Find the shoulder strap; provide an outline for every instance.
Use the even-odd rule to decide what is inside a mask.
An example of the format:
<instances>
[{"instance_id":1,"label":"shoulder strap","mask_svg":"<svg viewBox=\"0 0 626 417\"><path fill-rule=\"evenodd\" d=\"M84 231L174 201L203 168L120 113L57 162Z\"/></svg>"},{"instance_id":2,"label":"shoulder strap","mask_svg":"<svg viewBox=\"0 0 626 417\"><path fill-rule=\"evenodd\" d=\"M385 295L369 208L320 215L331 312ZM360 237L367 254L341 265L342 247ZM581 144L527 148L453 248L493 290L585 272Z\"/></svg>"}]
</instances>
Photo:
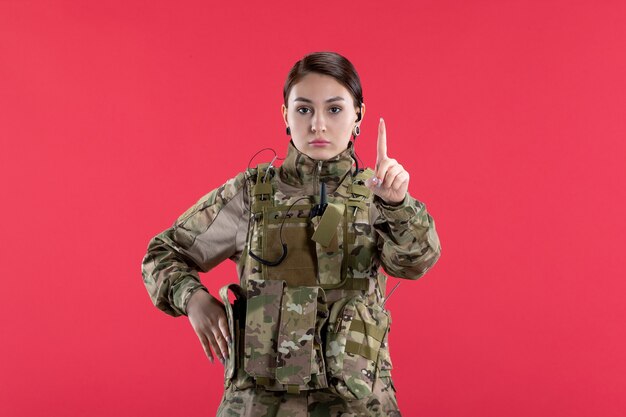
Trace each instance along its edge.
<instances>
[{"instance_id":1,"label":"shoulder strap","mask_svg":"<svg viewBox=\"0 0 626 417\"><path fill-rule=\"evenodd\" d=\"M367 210L367 203L372 199L372 193L370 189L365 186L365 181L374 175L374 171L368 168L363 171L359 171L356 176L354 176L352 183L348 185L347 190L349 197L346 205L350 208L354 207L355 214L357 209L365 211Z\"/></svg>"},{"instance_id":2,"label":"shoulder strap","mask_svg":"<svg viewBox=\"0 0 626 417\"><path fill-rule=\"evenodd\" d=\"M374 171L369 168L358 172L356 176L353 177L353 182L348 187L348 192L356 196L360 196L370 198L371 192L364 184L366 180L370 178L374 175Z\"/></svg>"},{"instance_id":3,"label":"shoulder strap","mask_svg":"<svg viewBox=\"0 0 626 417\"><path fill-rule=\"evenodd\" d=\"M355 218L357 210L365 211L365 215L369 220L369 205L373 196L371 190L365 186L365 181L374 175L374 171L369 168L358 172L353 178L352 183L348 185L347 189L349 197L346 203L347 208L346 215L353 219ZM340 288L344 289L370 291L370 279L366 278L359 278L351 277L346 279L345 284ZM353 234L351 237L346 236L348 242L349 253L353 253L354 247ZM348 262L352 268L356 268L355 257L349 257Z\"/></svg>"},{"instance_id":4,"label":"shoulder strap","mask_svg":"<svg viewBox=\"0 0 626 417\"><path fill-rule=\"evenodd\" d=\"M251 209L254 214L261 213L264 207L273 206L273 193L274 193L272 184L273 170L268 172L269 163L262 163L257 166L257 172L255 185L252 188L252 197L253 199Z\"/></svg>"}]
</instances>

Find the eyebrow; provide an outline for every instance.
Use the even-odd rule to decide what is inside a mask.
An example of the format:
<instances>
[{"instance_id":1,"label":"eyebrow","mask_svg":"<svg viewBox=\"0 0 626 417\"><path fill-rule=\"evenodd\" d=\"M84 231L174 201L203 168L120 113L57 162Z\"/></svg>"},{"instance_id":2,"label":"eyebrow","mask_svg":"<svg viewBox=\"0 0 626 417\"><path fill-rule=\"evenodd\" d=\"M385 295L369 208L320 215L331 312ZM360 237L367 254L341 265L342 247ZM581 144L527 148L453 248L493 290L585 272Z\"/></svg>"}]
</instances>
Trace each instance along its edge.
<instances>
[{"instance_id":1,"label":"eyebrow","mask_svg":"<svg viewBox=\"0 0 626 417\"><path fill-rule=\"evenodd\" d=\"M339 101L344 101L346 100L342 97L337 96L329 98L325 101L326 103L330 102ZM309 99L302 97L297 97L294 99L294 103L296 101L300 101L309 103L313 103L313 101Z\"/></svg>"}]
</instances>

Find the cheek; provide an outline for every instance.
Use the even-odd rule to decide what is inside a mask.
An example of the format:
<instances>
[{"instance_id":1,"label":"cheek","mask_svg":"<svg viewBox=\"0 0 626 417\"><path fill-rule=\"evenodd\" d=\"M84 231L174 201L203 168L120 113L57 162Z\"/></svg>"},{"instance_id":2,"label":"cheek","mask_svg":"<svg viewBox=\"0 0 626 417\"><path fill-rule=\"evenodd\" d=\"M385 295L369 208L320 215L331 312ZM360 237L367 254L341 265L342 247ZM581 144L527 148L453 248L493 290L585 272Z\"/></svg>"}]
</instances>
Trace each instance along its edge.
<instances>
[{"instance_id":1,"label":"cheek","mask_svg":"<svg viewBox=\"0 0 626 417\"><path fill-rule=\"evenodd\" d=\"M348 134L350 133L353 127L352 119L346 118L345 119L341 121L340 128L342 132L347 132Z\"/></svg>"},{"instance_id":2,"label":"cheek","mask_svg":"<svg viewBox=\"0 0 626 417\"><path fill-rule=\"evenodd\" d=\"M305 116L301 115L294 115L289 118L291 124L297 128L295 129L306 129L310 125L309 118Z\"/></svg>"},{"instance_id":3,"label":"cheek","mask_svg":"<svg viewBox=\"0 0 626 417\"><path fill-rule=\"evenodd\" d=\"M341 123L345 125L347 129L348 128L351 128L357 117L357 115L353 113L347 114L349 113L344 113L341 118Z\"/></svg>"}]
</instances>

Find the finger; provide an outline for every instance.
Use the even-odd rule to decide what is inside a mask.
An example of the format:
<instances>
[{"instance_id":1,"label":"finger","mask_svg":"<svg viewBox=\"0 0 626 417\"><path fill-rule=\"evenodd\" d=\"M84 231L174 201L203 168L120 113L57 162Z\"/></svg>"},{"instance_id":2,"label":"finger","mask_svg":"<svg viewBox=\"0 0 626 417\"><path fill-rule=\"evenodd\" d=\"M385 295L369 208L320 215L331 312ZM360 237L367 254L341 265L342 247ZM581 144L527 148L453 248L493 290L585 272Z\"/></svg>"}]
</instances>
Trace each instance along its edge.
<instances>
[{"instance_id":1,"label":"finger","mask_svg":"<svg viewBox=\"0 0 626 417\"><path fill-rule=\"evenodd\" d=\"M227 319L224 317L220 317L218 321L218 324L224 338L226 339L227 343L231 343L231 337Z\"/></svg>"},{"instance_id":2,"label":"finger","mask_svg":"<svg viewBox=\"0 0 626 417\"><path fill-rule=\"evenodd\" d=\"M218 344L221 351L221 354L222 358L227 359L228 357L228 344L226 340L226 336L224 336L222 332L221 325L220 327L216 327L214 331L214 336Z\"/></svg>"},{"instance_id":3,"label":"finger","mask_svg":"<svg viewBox=\"0 0 626 417\"><path fill-rule=\"evenodd\" d=\"M407 172L405 171L397 175L394 180L391 186L391 188L395 191L399 191L405 183L409 181L409 176Z\"/></svg>"},{"instance_id":4,"label":"finger","mask_svg":"<svg viewBox=\"0 0 626 417\"><path fill-rule=\"evenodd\" d=\"M200 340L201 344L206 355L211 362L211 363L215 363L214 362L213 356L209 347L209 342L205 335L203 334L199 334L198 336Z\"/></svg>"},{"instance_id":5,"label":"finger","mask_svg":"<svg viewBox=\"0 0 626 417\"><path fill-rule=\"evenodd\" d=\"M378 131L377 154L377 165L381 161L387 157L387 152L386 131L386 127L383 119L381 117L380 119Z\"/></svg>"},{"instance_id":6,"label":"finger","mask_svg":"<svg viewBox=\"0 0 626 417\"><path fill-rule=\"evenodd\" d=\"M378 179L379 184L376 185L382 186L388 174L389 169L393 166L398 165L397 161L395 159L387 158L386 158L381 161L378 169L376 173L376 176Z\"/></svg>"},{"instance_id":7,"label":"finger","mask_svg":"<svg viewBox=\"0 0 626 417\"><path fill-rule=\"evenodd\" d=\"M385 176L385 178L382 186L385 188L390 188L392 184L399 173L403 172L403 169L401 165L397 164L389 167Z\"/></svg>"},{"instance_id":8,"label":"finger","mask_svg":"<svg viewBox=\"0 0 626 417\"><path fill-rule=\"evenodd\" d=\"M211 348L220 362L223 362L223 356L221 353L221 349L215 338L214 334L210 333L207 334L207 339L209 340L209 344Z\"/></svg>"}]
</instances>

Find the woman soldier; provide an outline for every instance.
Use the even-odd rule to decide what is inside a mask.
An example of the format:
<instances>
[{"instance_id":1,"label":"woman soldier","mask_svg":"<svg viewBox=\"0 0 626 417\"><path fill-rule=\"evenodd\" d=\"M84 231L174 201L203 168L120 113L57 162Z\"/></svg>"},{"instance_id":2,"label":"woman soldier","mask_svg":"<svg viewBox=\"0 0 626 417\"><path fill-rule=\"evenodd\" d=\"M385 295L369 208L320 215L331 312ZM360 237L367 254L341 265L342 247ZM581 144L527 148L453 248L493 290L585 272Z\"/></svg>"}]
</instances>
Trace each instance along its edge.
<instances>
[{"instance_id":1,"label":"woman soldier","mask_svg":"<svg viewBox=\"0 0 626 417\"><path fill-rule=\"evenodd\" d=\"M441 248L433 220L422 203L408 195L409 173L394 159L388 157L385 123L379 119L376 169L359 169L353 147L365 113L360 78L350 61L334 52L317 52L306 56L294 65L285 81L282 114L290 140L285 160L278 169L267 163L245 171L206 195L177 219L173 226L151 239L142 264L143 278L154 305L171 316L187 315L211 363L215 355L225 366L225 390L217 416L400 416L391 377L388 339L391 317L384 307L386 278L379 268L393 276L415 280L423 275L439 259ZM222 288L219 299L212 296L200 282L198 271L206 272L227 258L237 262L239 283ZM227 291L234 293L235 301L230 304Z\"/></svg>"}]
</instances>

